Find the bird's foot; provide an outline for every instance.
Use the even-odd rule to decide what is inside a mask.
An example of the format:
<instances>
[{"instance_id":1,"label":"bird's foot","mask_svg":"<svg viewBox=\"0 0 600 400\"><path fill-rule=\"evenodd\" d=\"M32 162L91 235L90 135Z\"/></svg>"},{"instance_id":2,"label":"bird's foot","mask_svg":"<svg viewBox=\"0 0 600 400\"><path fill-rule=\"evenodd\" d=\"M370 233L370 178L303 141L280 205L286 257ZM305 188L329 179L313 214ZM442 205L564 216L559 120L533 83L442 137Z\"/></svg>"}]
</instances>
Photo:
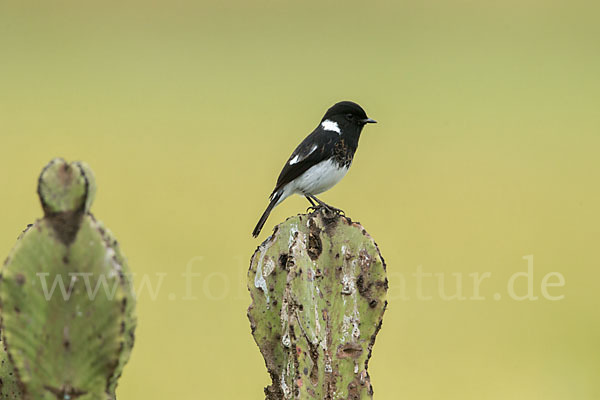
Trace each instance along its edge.
<instances>
[{"instance_id":1,"label":"bird's foot","mask_svg":"<svg viewBox=\"0 0 600 400\"><path fill-rule=\"evenodd\" d=\"M316 212L323 207L319 205L312 205L314 206L309 206L306 210L307 213L312 213Z\"/></svg>"},{"instance_id":2,"label":"bird's foot","mask_svg":"<svg viewBox=\"0 0 600 400\"><path fill-rule=\"evenodd\" d=\"M309 206L306 211L310 213L312 213L317 212L322 210L324 214L328 217L332 217L334 215L338 215L345 216L345 212L343 210L327 205L323 204L319 204L314 206Z\"/></svg>"},{"instance_id":3,"label":"bird's foot","mask_svg":"<svg viewBox=\"0 0 600 400\"><path fill-rule=\"evenodd\" d=\"M337 215L345 216L345 212L343 210L327 205L326 204L325 209L328 211Z\"/></svg>"},{"instance_id":4,"label":"bird's foot","mask_svg":"<svg viewBox=\"0 0 600 400\"><path fill-rule=\"evenodd\" d=\"M316 212L320 210L324 210L327 214L331 215L332 214L345 216L345 212L342 210L329 205L326 203L320 200L314 195L306 194L308 195L304 195L311 204L311 206L307 208L307 212Z\"/></svg>"}]
</instances>

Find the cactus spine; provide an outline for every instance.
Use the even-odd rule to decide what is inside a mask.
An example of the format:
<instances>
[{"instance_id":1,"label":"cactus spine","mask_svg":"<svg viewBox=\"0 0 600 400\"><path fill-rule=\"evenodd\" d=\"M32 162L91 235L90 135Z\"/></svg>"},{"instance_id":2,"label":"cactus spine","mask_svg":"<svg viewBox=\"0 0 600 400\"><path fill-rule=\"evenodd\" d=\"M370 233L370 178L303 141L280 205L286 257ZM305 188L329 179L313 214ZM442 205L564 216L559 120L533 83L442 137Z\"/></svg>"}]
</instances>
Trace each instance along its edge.
<instances>
[{"instance_id":1,"label":"cactus spine","mask_svg":"<svg viewBox=\"0 0 600 400\"><path fill-rule=\"evenodd\" d=\"M343 216L331 215L323 208L310 214L294 216L276 227L274 233L254 252L248 275L248 287L253 301L248 311L252 332L266 363L273 383L265 389L266 400L295 399L371 399L373 392L368 371L368 363L376 336L381 326L386 304L387 281L384 261L374 241L360 225Z\"/></svg>"}]
</instances>

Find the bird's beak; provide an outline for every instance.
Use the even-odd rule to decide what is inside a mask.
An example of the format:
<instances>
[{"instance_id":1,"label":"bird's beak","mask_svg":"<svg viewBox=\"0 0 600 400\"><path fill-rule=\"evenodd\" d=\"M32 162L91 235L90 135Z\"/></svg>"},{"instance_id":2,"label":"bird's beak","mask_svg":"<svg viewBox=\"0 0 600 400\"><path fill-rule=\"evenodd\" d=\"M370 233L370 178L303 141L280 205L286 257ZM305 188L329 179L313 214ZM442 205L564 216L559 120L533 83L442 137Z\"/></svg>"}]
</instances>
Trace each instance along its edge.
<instances>
[{"instance_id":1,"label":"bird's beak","mask_svg":"<svg viewBox=\"0 0 600 400\"><path fill-rule=\"evenodd\" d=\"M370 118L367 118L360 121L364 124L371 123L376 123L378 122Z\"/></svg>"}]
</instances>

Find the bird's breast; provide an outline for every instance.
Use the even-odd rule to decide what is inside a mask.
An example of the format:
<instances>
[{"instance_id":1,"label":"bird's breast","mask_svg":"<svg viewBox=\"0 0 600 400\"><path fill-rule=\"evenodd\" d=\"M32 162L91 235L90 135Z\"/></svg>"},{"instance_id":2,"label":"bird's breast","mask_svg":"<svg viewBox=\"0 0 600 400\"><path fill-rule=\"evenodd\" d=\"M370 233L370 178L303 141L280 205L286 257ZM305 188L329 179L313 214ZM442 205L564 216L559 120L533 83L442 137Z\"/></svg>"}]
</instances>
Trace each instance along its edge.
<instances>
[{"instance_id":1,"label":"bird's breast","mask_svg":"<svg viewBox=\"0 0 600 400\"><path fill-rule=\"evenodd\" d=\"M337 184L346 174L350 165L340 164L335 158L331 158L315 165L310 168L300 176L294 180L294 191L299 193L316 195L328 190Z\"/></svg>"},{"instance_id":2,"label":"bird's breast","mask_svg":"<svg viewBox=\"0 0 600 400\"><path fill-rule=\"evenodd\" d=\"M345 139L342 138L336 142L334 146L333 153L333 159L338 163L345 166L349 167L352 161L356 148L356 146L354 146Z\"/></svg>"}]
</instances>

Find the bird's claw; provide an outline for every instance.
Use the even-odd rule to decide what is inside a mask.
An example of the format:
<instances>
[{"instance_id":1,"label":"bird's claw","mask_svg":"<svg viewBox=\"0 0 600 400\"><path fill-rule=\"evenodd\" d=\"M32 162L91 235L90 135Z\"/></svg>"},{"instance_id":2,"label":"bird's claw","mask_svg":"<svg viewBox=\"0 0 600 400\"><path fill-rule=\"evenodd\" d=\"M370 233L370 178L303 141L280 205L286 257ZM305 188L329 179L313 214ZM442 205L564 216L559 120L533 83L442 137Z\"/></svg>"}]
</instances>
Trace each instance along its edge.
<instances>
[{"instance_id":1,"label":"bird's claw","mask_svg":"<svg viewBox=\"0 0 600 400\"><path fill-rule=\"evenodd\" d=\"M338 215L345 216L345 212L343 210L333 207L329 206L324 208L328 209L327 210L332 212Z\"/></svg>"},{"instance_id":2,"label":"bird's claw","mask_svg":"<svg viewBox=\"0 0 600 400\"><path fill-rule=\"evenodd\" d=\"M311 213L323 210L328 213L332 213L338 215L344 216L345 218L345 213L343 210L327 205L316 205L314 206L309 206L306 211Z\"/></svg>"},{"instance_id":3,"label":"bird's claw","mask_svg":"<svg viewBox=\"0 0 600 400\"><path fill-rule=\"evenodd\" d=\"M317 205L318 206L309 206L306 210L307 213L312 213L317 211L322 207Z\"/></svg>"}]
</instances>

